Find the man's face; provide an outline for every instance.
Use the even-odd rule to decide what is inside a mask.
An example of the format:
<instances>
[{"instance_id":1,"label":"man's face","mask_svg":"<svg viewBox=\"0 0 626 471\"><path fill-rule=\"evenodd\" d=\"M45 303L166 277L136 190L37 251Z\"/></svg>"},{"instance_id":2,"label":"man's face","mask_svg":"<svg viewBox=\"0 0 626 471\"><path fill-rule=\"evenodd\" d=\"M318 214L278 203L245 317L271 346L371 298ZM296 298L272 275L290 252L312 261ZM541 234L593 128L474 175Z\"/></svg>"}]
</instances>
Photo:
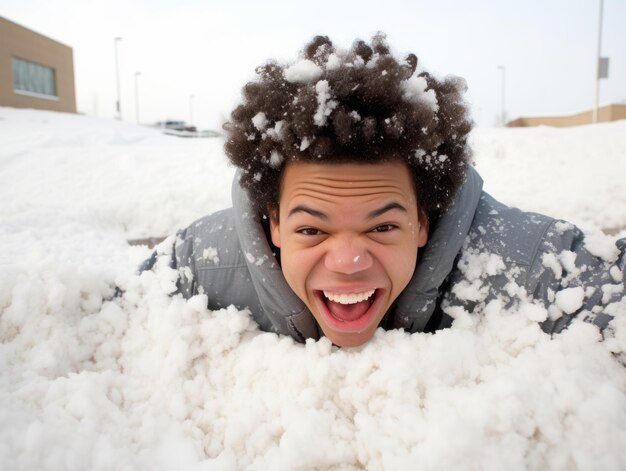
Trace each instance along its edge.
<instances>
[{"instance_id":1,"label":"man's face","mask_svg":"<svg viewBox=\"0 0 626 471\"><path fill-rule=\"evenodd\" d=\"M425 246L428 236L428 224L426 218L420 218L410 171L404 163L356 164L322 164L291 162L284 169L278 214L274 213L270 219L272 243L281 249L282 270L289 285L311 311L324 333L334 344L345 347L360 346L370 339L390 306L408 284L415 270L418 248Z\"/></svg>"}]
</instances>

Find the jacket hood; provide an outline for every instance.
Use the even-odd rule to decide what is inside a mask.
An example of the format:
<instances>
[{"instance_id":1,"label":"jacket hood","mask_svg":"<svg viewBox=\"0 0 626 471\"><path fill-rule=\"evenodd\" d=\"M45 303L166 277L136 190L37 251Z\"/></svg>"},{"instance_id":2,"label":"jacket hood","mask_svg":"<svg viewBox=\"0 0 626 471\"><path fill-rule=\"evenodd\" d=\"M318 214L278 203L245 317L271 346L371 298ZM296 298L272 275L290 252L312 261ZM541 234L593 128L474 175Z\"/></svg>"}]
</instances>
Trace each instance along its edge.
<instances>
[{"instance_id":1,"label":"jacket hood","mask_svg":"<svg viewBox=\"0 0 626 471\"><path fill-rule=\"evenodd\" d=\"M408 285L397 299L393 318L390 324L390 328L400 328L412 332L423 331L434 311L441 286L454 267L454 263L473 222L474 216L482 194L483 181L475 169L470 166L463 185L459 190L451 206L440 218L430 236L414 274Z\"/></svg>"},{"instance_id":2,"label":"jacket hood","mask_svg":"<svg viewBox=\"0 0 626 471\"><path fill-rule=\"evenodd\" d=\"M435 309L440 287L454 266L455 259L471 226L482 191L482 180L476 171L470 166L463 184L450 207L439 219L423 251L422 257L408 286L397 299L393 317L388 327L404 329L411 332L422 331ZM308 338L319 338L320 332L314 317L300 298L296 296L287 283L277 262L262 225L255 217L254 210L247 194L238 184L242 171L238 170L233 181L232 196L235 227L260 304L278 332L292 336L301 342Z\"/></svg>"},{"instance_id":3,"label":"jacket hood","mask_svg":"<svg viewBox=\"0 0 626 471\"><path fill-rule=\"evenodd\" d=\"M247 193L240 187L239 182L242 171L238 170L234 178L232 189L233 212L236 232L260 303L264 311L277 331L286 335L290 335L300 341L310 338L318 339L320 335L317 324L313 316L304 303L289 287L277 262L271 246L266 238L264 228L255 216L254 210Z\"/></svg>"}]
</instances>

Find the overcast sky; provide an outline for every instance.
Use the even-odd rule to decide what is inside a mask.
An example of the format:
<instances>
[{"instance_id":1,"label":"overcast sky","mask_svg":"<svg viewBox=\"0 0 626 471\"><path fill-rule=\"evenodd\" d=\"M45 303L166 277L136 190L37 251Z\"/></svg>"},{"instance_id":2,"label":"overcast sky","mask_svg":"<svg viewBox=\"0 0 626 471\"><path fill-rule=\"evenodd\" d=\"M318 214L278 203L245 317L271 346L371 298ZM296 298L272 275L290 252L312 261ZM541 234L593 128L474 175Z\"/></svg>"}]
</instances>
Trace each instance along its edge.
<instances>
[{"instance_id":1,"label":"overcast sky","mask_svg":"<svg viewBox=\"0 0 626 471\"><path fill-rule=\"evenodd\" d=\"M357 38L369 39L378 29L384 31L393 50L398 54L415 53L424 67L438 75L457 74L467 79L474 120L481 126L494 126L500 113L502 73L498 66L505 66L505 106L508 117L569 114L590 109L594 102L599 0L471 0L408 1L392 0L318 0L311 2L280 0L249 1L153 0L3 0L0 10L1 16L73 47L78 111L107 118L115 115L116 88L114 37L124 38L118 43L123 120L135 121L135 72L142 72L138 79L140 121L147 123L167 119L193 120L199 127L217 127L239 100L241 86L253 76L254 68L270 58L286 61L295 58L304 44L315 34L327 34L338 46L347 47ZM600 103L626 102L626 1L604 0L602 55L610 57L610 77L601 81Z\"/></svg>"}]
</instances>

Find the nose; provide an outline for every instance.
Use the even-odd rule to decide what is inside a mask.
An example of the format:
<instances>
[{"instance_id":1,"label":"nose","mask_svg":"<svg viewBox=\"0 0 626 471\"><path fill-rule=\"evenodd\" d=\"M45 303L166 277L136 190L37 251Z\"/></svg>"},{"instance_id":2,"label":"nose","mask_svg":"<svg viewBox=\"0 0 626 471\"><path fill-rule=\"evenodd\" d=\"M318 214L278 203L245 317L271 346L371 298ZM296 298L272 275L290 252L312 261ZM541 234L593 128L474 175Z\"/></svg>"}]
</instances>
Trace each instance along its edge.
<instances>
[{"instance_id":1,"label":"nose","mask_svg":"<svg viewBox=\"0 0 626 471\"><path fill-rule=\"evenodd\" d=\"M348 274L352 274L369 269L373 263L371 255L364 245L354 238L342 237L332 241L330 247L325 256L325 265L328 270L339 273Z\"/></svg>"}]
</instances>

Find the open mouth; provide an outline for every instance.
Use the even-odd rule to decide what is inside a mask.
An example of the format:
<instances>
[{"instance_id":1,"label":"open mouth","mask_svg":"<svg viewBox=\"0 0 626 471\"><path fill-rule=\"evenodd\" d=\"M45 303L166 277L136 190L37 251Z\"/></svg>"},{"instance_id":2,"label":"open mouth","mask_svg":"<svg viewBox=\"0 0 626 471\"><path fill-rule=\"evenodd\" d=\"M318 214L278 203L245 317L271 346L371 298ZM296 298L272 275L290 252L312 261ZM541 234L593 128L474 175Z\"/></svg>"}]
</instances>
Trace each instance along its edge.
<instances>
[{"instance_id":1,"label":"open mouth","mask_svg":"<svg viewBox=\"0 0 626 471\"><path fill-rule=\"evenodd\" d=\"M340 293L327 290L317 291L316 294L319 300L328 323L336 329L339 330L352 332L362 330L369 325L376 312L378 312L378 308L382 299L382 289L371 289L360 292L348 293Z\"/></svg>"}]
</instances>

